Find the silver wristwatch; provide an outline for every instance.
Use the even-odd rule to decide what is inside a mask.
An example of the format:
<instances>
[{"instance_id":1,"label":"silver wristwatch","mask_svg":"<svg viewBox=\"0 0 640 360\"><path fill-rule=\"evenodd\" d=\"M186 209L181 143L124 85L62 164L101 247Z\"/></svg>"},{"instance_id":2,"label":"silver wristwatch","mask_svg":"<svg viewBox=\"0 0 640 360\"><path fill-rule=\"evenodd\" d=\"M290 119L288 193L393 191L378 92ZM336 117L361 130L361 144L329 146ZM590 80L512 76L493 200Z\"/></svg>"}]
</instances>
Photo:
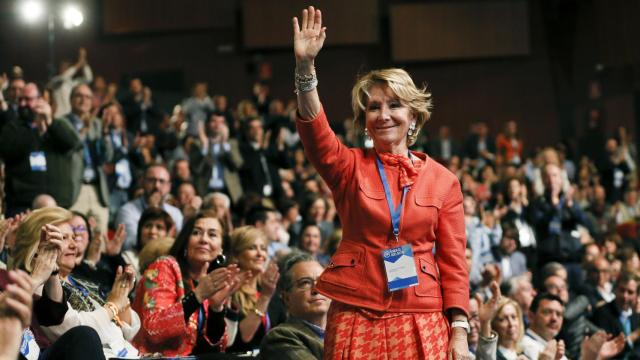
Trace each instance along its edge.
<instances>
[{"instance_id":1,"label":"silver wristwatch","mask_svg":"<svg viewBox=\"0 0 640 360\"><path fill-rule=\"evenodd\" d=\"M470 327L468 321L457 320L451 322L451 328L455 328L457 327L464 328L469 335L470 331Z\"/></svg>"}]
</instances>

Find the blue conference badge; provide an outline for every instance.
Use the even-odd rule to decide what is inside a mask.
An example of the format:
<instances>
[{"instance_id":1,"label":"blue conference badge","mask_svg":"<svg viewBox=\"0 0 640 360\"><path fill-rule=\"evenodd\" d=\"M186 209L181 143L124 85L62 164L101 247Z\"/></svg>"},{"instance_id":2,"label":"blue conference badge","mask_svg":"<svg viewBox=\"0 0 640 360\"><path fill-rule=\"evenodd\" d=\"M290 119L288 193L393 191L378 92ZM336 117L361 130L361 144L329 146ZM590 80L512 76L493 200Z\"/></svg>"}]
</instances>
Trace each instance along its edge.
<instances>
[{"instance_id":1,"label":"blue conference badge","mask_svg":"<svg viewBox=\"0 0 640 360\"><path fill-rule=\"evenodd\" d=\"M411 245L407 244L402 246L386 249L382 253L387 278L388 288L390 292L414 286L418 284L418 279Z\"/></svg>"}]
</instances>

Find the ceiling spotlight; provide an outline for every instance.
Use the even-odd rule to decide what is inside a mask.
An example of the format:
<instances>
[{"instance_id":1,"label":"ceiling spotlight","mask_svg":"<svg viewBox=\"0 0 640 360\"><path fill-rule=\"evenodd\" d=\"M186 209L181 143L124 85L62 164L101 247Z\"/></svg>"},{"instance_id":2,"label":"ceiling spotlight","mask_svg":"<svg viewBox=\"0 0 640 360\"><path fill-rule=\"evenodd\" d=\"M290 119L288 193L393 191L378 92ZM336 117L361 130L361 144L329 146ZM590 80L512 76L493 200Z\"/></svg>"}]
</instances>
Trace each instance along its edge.
<instances>
[{"instance_id":1,"label":"ceiling spotlight","mask_svg":"<svg viewBox=\"0 0 640 360\"><path fill-rule=\"evenodd\" d=\"M29 23L33 23L39 20L42 16L44 12L44 6L41 1L33 0L29 0L21 2L19 10L24 20Z\"/></svg>"},{"instance_id":2,"label":"ceiling spotlight","mask_svg":"<svg viewBox=\"0 0 640 360\"><path fill-rule=\"evenodd\" d=\"M68 29L79 26L84 22L84 17L81 11L77 6L73 5L66 5L62 12L62 20L64 28Z\"/></svg>"}]
</instances>

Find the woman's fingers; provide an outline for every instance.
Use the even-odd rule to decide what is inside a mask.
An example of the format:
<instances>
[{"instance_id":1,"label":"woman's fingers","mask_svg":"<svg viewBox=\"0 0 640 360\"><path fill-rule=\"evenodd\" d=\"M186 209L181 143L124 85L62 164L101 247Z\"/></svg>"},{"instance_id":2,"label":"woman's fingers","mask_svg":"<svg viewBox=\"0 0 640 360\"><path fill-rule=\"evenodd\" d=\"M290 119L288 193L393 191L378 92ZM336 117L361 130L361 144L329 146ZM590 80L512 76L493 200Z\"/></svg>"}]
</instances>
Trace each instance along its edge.
<instances>
[{"instance_id":1,"label":"woman's fingers","mask_svg":"<svg viewBox=\"0 0 640 360\"><path fill-rule=\"evenodd\" d=\"M29 326L31 322L31 307L17 300L10 297L6 297L4 301L8 310L13 313L19 318L22 323L23 327Z\"/></svg>"},{"instance_id":2,"label":"woman's fingers","mask_svg":"<svg viewBox=\"0 0 640 360\"><path fill-rule=\"evenodd\" d=\"M319 9L315 11L314 22L313 30L321 30L322 24L322 17L321 12Z\"/></svg>"},{"instance_id":3,"label":"woman's fingers","mask_svg":"<svg viewBox=\"0 0 640 360\"><path fill-rule=\"evenodd\" d=\"M297 17L293 17L292 22L294 37L298 35L300 31L300 28L298 23L298 19Z\"/></svg>"},{"instance_id":4,"label":"woman's fingers","mask_svg":"<svg viewBox=\"0 0 640 360\"><path fill-rule=\"evenodd\" d=\"M301 20L302 22L301 31L303 31L307 29L308 19L308 11L309 10L305 9L302 11Z\"/></svg>"},{"instance_id":5,"label":"woman's fingers","mask_svg":"<svg viewBox=\"0 0 640 360\"><path fill-rule=\"evenodd\" d=\"M9 271L8 275L10 279L13 283L26 291L30 293L32 292L32 284L30 280L30 276L25 272L21 270L16 270L14 271Z\"/></svg>"}]
</instances>

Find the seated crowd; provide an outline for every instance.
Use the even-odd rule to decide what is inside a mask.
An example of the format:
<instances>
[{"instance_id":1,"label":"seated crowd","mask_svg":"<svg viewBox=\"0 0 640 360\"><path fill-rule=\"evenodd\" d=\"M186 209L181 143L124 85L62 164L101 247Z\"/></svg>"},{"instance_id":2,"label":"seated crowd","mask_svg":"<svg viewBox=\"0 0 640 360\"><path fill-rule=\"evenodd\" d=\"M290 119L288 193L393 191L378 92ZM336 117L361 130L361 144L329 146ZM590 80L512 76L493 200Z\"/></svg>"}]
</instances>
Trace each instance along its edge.
<instances>
[{"instance_id":1,"label":"seated crowd","mask_svg":"<svg viewBox=\"0 0 640 360\"><path fill-rule=\"evenodd\" d=\"M74 65L65 65L50 83L40 87L18 70L0 77L0 147L3 219L0 224L0 359L67 359L136 358L144 356L184 357L251 356L267 359L321 359L329 299L317 292L314 285L342 239L341 227L329 190L305 158L295 127L295 102L271 98L267 82L256 83L252 96L232 108L224 95L209 96L206 82L194 84L193 94L167 115L154 101L151 90L135 77L124 92L100 77L94 78L83 49ZM603 111L595 107L589 114L590 127L582 138L540 149L527 149L514 121L507 121L504 131L493 138L484 122L475 123L469 136L461 142L443 125L436 135L420 138L414 147L446 165L462 183L467 239L467 262L471 290L469 347L478 359L579 359L640 358L640 263L637 218L640 214L636 171L637 151L624 127L607 139L598 125ZM351 121L334 125L343 142L353 146L369 146L354 136Z\"/></svg>"}]
</instances>

